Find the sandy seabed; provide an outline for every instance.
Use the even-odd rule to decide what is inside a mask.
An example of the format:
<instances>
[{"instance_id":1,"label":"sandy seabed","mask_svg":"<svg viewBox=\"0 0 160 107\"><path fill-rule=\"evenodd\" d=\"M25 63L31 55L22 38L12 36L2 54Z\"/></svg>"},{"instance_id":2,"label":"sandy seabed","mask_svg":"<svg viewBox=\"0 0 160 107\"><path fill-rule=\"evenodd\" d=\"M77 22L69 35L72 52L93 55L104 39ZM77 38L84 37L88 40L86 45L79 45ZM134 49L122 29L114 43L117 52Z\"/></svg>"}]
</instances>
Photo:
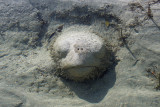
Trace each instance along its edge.
<instances>
[{"instance_id":1,"label":"sandy seabed","mask_svg":"<svg viewBox=\"0 0 160 107\"><path fill-rule=\"evenodd\" d=\"M160 28L159 30L160 22L160 2L151 2L151 8L153 15L153 19L147 18L148 4L148 0L140 0L136 1L128 0L91 0L66 0L1 0L0 3L0 107L107 107L159 107L160 105L159 77L160 69ZM82 26L90 28L95 33L100 35L109 42L113 49L112 49L115 54L115 58L112 65L103 76L95 80L86 81L81 83L68 80L53 75L55 62L53 62L50 56L48 48L49 46L49 40L54 40L53 36L58 35L57 30L62 24L64 29L71 27Z\"/></svg>"}]
</instances>

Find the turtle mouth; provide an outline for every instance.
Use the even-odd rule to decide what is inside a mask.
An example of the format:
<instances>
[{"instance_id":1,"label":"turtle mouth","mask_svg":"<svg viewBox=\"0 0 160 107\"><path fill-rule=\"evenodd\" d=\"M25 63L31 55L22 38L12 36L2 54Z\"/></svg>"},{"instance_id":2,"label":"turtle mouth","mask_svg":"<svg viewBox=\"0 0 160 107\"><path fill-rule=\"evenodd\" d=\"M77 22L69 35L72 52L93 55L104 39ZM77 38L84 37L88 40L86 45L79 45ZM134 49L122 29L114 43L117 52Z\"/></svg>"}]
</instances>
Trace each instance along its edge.
<instances>
[{"instance_id":1,"label":"turtle mouth","mask_svg":"<svg viewBox=\"0 0 160 107\"><path fill-rule=\"evenodd\" d=\"M84 66L80 65L82 66L70 66L63 68L61 67L60 71L61 71L59 75L68 79L78 81L82 81L93 78L96 78L96 76L98 77L103 73L101 69L99 67L95 66L88 66L84 65L86 66L82 65Z\"/></svg>"},{"instance_id":2,"label":"turtle mouth","mask_svg":"<svg viewBox=\"0 0 160 107\"><path fill-rule=\"evenodd\" d=\"M70 66L72 67L62 68L65 70L76 69L80 69L93 68L98 68L95 66Z\"/></svg>"},{"instance_id":3,"label":"turtle mouth","mask_svg":"<svg viewBox=\"0 0 160 107\"><path fill-rule=\"evenodd\" d=\"M90 74L96 70L96 67L94 66L77 66L73 67L69 67L63 71L68 74L72 77L80 78L88 76Z\"/></svg>"}]
</instances>

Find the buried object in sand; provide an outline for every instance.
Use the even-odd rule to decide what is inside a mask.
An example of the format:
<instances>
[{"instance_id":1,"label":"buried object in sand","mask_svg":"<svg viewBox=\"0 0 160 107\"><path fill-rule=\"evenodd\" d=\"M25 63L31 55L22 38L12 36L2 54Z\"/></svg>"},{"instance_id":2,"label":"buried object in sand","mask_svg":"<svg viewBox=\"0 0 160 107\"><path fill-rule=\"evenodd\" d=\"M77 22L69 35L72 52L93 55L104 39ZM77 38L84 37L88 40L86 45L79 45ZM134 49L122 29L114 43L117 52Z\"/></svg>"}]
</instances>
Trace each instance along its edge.
<instances>
[{"instance_id":1,"label":"buried object in sand","mask_svg":"<svg viewBox=\"0 0 160 107\"><path fill-rule=\"evenodd\" d=\"M92 79L94 79L100 76L105 72L108 67L110 62L109 61L110 53L108 49L107 48L105 40L101 37L93 33L88 30L77 30L69 29L65 31L64 31L55 38L54 41L51 42L50 51L51 56L54 61L55 61L56 65L56 74L61 77L65 77L64 78L76 81L82 81Z\"/></svg>"}]
</instances>

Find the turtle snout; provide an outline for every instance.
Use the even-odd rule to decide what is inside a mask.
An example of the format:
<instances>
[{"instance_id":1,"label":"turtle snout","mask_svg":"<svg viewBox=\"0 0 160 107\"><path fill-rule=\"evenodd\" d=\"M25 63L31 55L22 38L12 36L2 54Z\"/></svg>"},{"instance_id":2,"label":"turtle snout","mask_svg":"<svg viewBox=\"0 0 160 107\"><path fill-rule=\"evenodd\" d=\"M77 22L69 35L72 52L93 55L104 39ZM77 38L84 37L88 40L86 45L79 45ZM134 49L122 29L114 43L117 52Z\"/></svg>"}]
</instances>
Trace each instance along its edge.
<instances>
[{"instance_id":1,"label":"turtle snout","mask_svg":"<svg viewBox=\"0 0 160 107\"><path fill-rule=\"evenodd\" d=\"M87 50L83 47L77 47L74 49L75 53L85 53L86 51Z\"/></svg>"},{"instance_id":2,"label":"turtle snout","mask_svg":"<svg viewBox=\"0 0 160 107\"><path fill-rule=\"evenodd\" d=\"M90 50L86 48L87 47L76 45L74 45L74 49L75 53L79 54L82 53L86 53Z\"/></svg>"}]
</instances>

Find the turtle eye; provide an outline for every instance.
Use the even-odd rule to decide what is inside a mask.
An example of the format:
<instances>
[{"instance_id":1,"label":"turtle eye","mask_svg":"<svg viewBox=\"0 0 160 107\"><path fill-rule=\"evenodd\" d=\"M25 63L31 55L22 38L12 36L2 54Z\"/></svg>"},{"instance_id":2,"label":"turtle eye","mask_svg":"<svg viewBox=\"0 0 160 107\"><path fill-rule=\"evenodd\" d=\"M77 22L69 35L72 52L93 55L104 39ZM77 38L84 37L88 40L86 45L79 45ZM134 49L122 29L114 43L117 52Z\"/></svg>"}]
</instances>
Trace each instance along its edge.
<instances>
[{"instance_id":1,"label":"turtle eye","mask_svg":"<svg viewBox=\"0 0 160 107\"><path fill-rule=\"evenodd\" d=\"M69 50L70 46L71 45L67 42L65 43L64 44L60 46L59 50L59 54L61 58L65 58Z\"/></svg>"},{"instance_id":2,"label":"turtle eye","mask_svg":"<svg viewBox=\"0 0 160 107\"><path fill-rule=\"evenodd\" d=\"M63 58L65 58L67 56L68 50L64 50L60 52L58 53L60 53L60 57Z\"/></svg>"}]
</instances>

